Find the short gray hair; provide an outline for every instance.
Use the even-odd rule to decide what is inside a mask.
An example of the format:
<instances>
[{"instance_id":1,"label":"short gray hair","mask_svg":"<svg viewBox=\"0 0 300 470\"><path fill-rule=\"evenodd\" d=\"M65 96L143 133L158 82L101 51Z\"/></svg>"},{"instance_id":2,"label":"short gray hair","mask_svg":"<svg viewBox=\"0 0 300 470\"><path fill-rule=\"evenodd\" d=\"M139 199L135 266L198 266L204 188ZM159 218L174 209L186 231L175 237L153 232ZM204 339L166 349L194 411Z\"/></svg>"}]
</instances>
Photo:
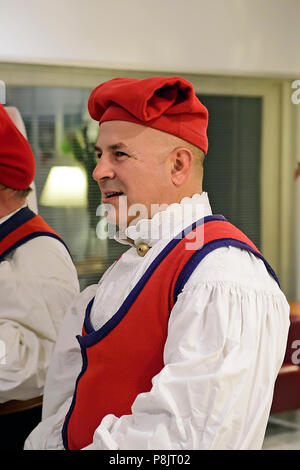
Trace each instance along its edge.
<instances>
[{"instance_id":1,"label":"short gray hair","mask_svg":"<svg viewBox=\"0 0 300 470\"><path fill-rule=\"evenodd\" d=\"M11 189L9 190L14 191L17 196L22 199L27 197L32 190L32 188L30 187L27 188L22 190L15 189L2 184L1 185L3 189L9 189Z\"/></svg>"}]
</instances>

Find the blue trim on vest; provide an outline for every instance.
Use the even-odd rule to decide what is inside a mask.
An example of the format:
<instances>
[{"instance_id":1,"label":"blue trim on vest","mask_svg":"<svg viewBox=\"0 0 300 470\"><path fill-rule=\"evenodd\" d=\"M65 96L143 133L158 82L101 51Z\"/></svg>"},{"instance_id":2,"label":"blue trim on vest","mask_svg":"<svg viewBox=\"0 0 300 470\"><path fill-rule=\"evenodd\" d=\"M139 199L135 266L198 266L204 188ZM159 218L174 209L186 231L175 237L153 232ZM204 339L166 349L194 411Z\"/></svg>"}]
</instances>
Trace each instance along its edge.
<instances>
[{"instance_id":1,"label":"blue trim on vest","mask_svg":"<svg viewBox=\"0 0 300 470\"><path fill-rule=\"evenodd\" d=\"M62 437L64 448L69 451L68 435L67 433L69 421L75 406L79 381L84 373L85 373L88 364L86 350L85 348L81 348L82 360L83 362L82 369L76 380L74 395L73 396L71 405L67 414L66 415L64 423L62 429ZM78 339L79 335L75 337Z\"/></svg>"},{"instance_id":2,"label":"blue trim on vest","mask_svg":"<svg viewBox=\"0 0 300 470\"><path fill-rule=\"evenodd\" d=\"M95 331L90 321L90 314L94 300L90 301L86 309L84 324L86 335L78 337L79 344L83 347L90 347L100 341L116 327L124 317L155 270L162 261L180 241L184 237L198 226L211 221L227 221L225 217L221 215L215 215L202 218L192 224L183 230L174 238L166 246L153 261L144 274L128 295L118 310L100 329ZM174 291L174 302L176 302L178 296L187 281L197 266L206 255L216 248L226 246L234 246L249 251L261 259L264 263L267 269L273 277L280 287L279 281L274 271L261 254L245 243L234 239L226 238L209 242L194 253L184 267L177 280Z\"/></svg>"},{"instance_id":3,"label":"blue trim on vest","mask_svg":"<svg viewBox=\"0 0 300 470\"><path fill-rule=\"evenodd\" d=\"M37 215L27 207L25 207L21 209L16 213L0 225L0 242L8 235L27 222L32 219Z\"/></svg>"},{"instance_id":4,"label":"blue trim on vest","mask_svg":"<svg viewBox=\"0 0 300 470\"><path fill-rule=\"evenodd\" d=\"M198 226L209 221L227 221L225 217L221 215L208 216L198 220L182 231L173 239L167 245L159 254L151 264L133 289L129 294L117 312L99 330L95 331L90 321L90 313L94 302L95 296L90 300L86 309L84 323L84 328L87 334L84 336L77 335L76 337L80 345L83 362L81 371L76 381L75 389L71 405L67 414L65 420L62 430L62 435L64 447L68 450L68 441L67 430L69 421L76 403L76 399L79 381L86 370L88 365L86 349L94 345L104 338L111 331L116 327L127 313L144 286L151 276L154 271L162 261L172 250L179 242L184 237ZM272 268L263 257L255 250L247 244L234 239L225 238L218 240L209 242L195 252L188 261L179 275L174 290L174 302L176 301L179 294L192 273L205 256L215 249L224 246L235 246L251 252L264 261L266 267L279 285L278 279Z\"/></svg>"},{"instance_id":5,"label":"blue trim on vest","mask_svg":"<svg viewBox=\"0 0 300 470\"><path fill-rule=\"evenodd\" d=\"M34 218L37 215L27 207L24 207L11 217L0 225L0 243L6 237L13 232L26 223ZM64 245L70 256L72 258L71 254L67 246L60 236L51 232L39 231L41 232L34 232L23 237L16 242L12 245L6 250L2 253L0 253L0 263L11 252L22 245L30 240L40 236L48 236L56 239Z\"/></svg>"},{"instance_id":6,"label":"blue trim on vest","mask_svg":"<svg viewBox=\"0 0 300 470\"><path fill-rule=\"evenodd\" d=\"M91 311L94 301L95 297L94 296L88 304L86 308L84 323L84 328L87 334L93 333L95 331L90 321L90 315Z\"/></svg>"},{"instance_id":7,"label":"blue trim on vest","mask_svg":"<svg viewBox=\"0 0 300 470\"><path fill-rule=\"evenodd\" d=\"M181 231L176 237L172 239L153 261L147 269L144 274L128 295L118 310L99 330L95 331L90 321L89 317L92 306L92 300L88 305L85 316L84 325L87 335L78 337L78 341L82 347L90 347L100 341L116 327L124 317L153 273L158 266L179 242L190 232L200 225L207 222L218 220L227 221L224 217L220 215L208 216L200 219Z\"/></svg>"},{"instance_id":8,"label":"blue trim on vest","mask_svg":"<svg viewBox=\"0 0 300 470\"><path fill-rule=\"evenodd\" d=\"M200 249L195 252L188 261L182 270L177 279L174 289L173 297L174 303L177 301L178 296L183 289L185 284L188 280L201 261L211 252L216 249L222 247L227 247L232 246L246 250L252 253L263 261L267 270L272 276L280 287L279 279L272 268L262 255L255 250L248 244L231 238L225 238L223 239L215 240L207 243Z\"/></svg>"},{"instance_id":9,"label":"blue trim on vest","mask_svg":"<svg viewBox=\"0 0 300 470\"><path fill-rule=\"evenodd\" d=\"M67 246L63 240L57 235L53 233L49 232L34 232L32 233L27 235L19 240L0 255L0 262L3 261L6 256L11 252L20 246L21 246L30 240L41 236L47 236L58 240L64 245L68 252L70 256L72 256L71 255Z\"/></svg>"}]
</instances>

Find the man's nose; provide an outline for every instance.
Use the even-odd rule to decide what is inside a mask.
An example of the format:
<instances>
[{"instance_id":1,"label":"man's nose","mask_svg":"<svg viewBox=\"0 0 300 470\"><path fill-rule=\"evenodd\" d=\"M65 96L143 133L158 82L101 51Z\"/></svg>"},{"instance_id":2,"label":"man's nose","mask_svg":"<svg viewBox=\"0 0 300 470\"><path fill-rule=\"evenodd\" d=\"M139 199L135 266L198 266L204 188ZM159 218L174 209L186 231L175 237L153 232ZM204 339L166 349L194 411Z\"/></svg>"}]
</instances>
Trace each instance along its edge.
<instances>
[{"instance_id":1,"label":"man's nose","mask_svg":"<svg viewBox=\"0 0 300 470\"><path fill-rule=\"evenodd\" d=\"M115 174L112 166L108 158L107 158L102 155L99 160L94 170L92 175L94 180L98 182L104 178L113 178Z\"/></svg>"}]
</instances>

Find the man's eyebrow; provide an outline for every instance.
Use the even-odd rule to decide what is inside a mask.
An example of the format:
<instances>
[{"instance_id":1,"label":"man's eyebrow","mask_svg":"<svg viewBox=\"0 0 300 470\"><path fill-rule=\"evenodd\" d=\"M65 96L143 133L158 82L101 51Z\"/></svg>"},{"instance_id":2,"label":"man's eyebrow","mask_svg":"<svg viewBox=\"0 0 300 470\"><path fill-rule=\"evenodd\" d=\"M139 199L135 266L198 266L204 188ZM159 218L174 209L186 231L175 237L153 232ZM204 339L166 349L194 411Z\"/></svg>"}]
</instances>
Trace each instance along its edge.
<instances>
[{"instance_id":1,"label":"man's eyebrow","mask_svg":"<svg viewBox=\"0 0 300 470\"><path fill-rule=\"evenodd\" d=\"M119 143L108 146L108 150L113 151L121 149L127 149L128 151L128 148L124 143L120 142ZM102 152L102 149L96 145L94 147L96 151Z\"/></svg>"}]
</instances>

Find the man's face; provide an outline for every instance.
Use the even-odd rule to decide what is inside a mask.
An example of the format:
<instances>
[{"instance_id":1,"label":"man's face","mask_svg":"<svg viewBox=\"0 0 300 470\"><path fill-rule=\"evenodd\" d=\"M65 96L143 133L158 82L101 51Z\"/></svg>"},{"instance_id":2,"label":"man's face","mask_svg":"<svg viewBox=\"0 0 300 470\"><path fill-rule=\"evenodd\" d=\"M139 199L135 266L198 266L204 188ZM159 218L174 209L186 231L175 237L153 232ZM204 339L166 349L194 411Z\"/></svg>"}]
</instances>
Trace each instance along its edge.
<instances>
[{"instance_id":1,"label":"man's face","mask_svg":"<svg viewBox=\"0 0 300 470\"><path fill-rule=\"evenodd\" d=\"M173 189L171 178L171 163L168 157L172 149L167 134L141 125L123 121L108 121L101 124L96 147L96 154L99 160L93 173L93 177L100 187L102 195L102 202L114 206L116 213L116 225L123 226L128 226L132 220L137 218L139 214L132 205L142 203L147 213L140 214L141 218L151 218L151 204L168 204L172 203ZM127 196L127 211L125 215L124 208ZM130 208L134 209L128 215ZM108 193L118 193L113 195Z\"/></svg>"}]
</instances>

